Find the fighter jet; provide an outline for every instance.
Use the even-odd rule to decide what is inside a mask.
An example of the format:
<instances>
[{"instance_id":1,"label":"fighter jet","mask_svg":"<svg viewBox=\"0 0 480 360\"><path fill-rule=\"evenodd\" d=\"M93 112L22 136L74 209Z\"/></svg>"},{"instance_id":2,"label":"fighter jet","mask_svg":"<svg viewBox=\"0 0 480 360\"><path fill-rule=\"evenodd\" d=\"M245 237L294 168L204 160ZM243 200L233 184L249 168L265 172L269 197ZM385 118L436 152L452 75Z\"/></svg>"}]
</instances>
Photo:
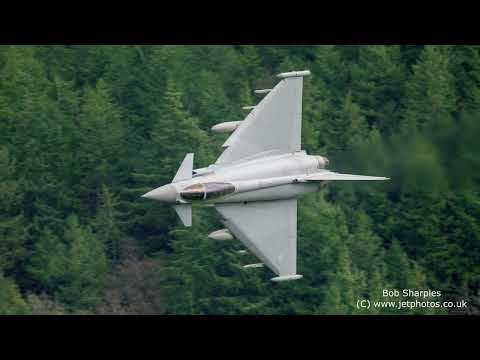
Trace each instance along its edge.
<instances>
[{"instance_id":1,"label":"fighter jet","mask_svg":"<svg viewBox=\"0 0 480 360\"><path fill-rule=\"evenodd\" d=\"M193 169L194 153L187 154L171 183L147 192L143 197L172 204L184 225L192 226L192 203L208 204L218 211L225 228L211 233L208 237L215 240L240 240L262 263L245 265L245 268L267 267L278 275L270 280L277 282L302 279L297 270L297 199L308 193L319 191L322 185L331 181L360 180L389 180L384 177L363 176L337 173L327 170L330 161L325 156L309 155L301 149L302 105L303 78L311 74L308 70L283 73L276 75L282 80L272 89L256 90L256 94L265 94L264 98L255 107L244 107L250 111L243 121L227 122L215 125L211 130L218 133L233 132L223 145L225 149L215 163L204 168Z\"/></svg>"}]
</instances>

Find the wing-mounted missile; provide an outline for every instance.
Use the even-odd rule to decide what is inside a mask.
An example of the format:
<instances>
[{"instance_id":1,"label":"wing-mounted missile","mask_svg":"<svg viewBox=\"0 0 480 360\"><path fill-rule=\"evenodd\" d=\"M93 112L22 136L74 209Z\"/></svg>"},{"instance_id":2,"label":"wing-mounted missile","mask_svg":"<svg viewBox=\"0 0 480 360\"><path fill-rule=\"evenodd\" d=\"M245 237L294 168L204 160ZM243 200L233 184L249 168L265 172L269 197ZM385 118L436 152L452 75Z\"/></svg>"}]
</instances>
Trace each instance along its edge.
<instances>
[{"instance_id":1,"label":"wing-mounted missile","mask_svg":"<svg viewBox=\"0 0 480 360\"><path fill-rule=\"evenodd\" d=\"M242 109L245 110L251 110L255 108L257 106L243 106Z\"/></svg>"},{"instance_id":2,"label":"wing-mounted missile","mask_svg":"<svg viewBox=\"0 0 480 360\"><path fill-rule=\"evenodd\" d=\"M264 266L264 264L262 263L254 263L256 264L251 264L245 265L242 267L246 269L251 268L263 268Z\"/></svg>"},{"instance_id":3,"label":"wing-mounted missile","mask_svg":"<svg viewBox=\"0 0 480 360\"><path fill-rule=\"evenodd\" d=\"M220 229L222 230L215 231L209 234L208 237L210 239L218 241L224 241L233 240L234 238L230 231L227 229Z\"/></svg>"},{"instance_id":4,"label":"wing-mounted missile","mask_svg":"<svg viewBox=\"0 0 480 360\"><path fill-rule=\"evenodd\" d=\"M300 182L319 181L382 181L389 180L389 178L383 177L379 177L359 175L345 174L337 173L325 170L308 175L303 176L298 179Z\"/></svg>"},{"instance_id":5,"label":"wing-mounted missile","mask_svg":"<svg viewBox=\"0 0 480 360\"><path fill-rule=\"evenodd\" d=\"M239 250L236 252L240 255L244 255L248 254L248 251L246 250Z\"/></svg>"},{"instance_id":6,"label":"wing-mounted missile","mask_svg":"<svg viewBox=\"0 0 480 360\"><path fill-rule=\"evenodd\" d=\"M272 89L260 89L258 90L254 90L254 93L260 95L266 94L272 91Z\"/></svg>"},{"instance_id":7,"label":"wing-mounted missile","mask_svg":"<svg viewBox=\"0 0 480 360\"><path fill-rule=\"evenodd\" d=\"M211 132L212 131L216 133L229 133L234 131L239 127L242 122L243 121L234 121L230 122L225 122L217 124L211 128Z\"/></svg>"},{"instance_id":8,"label":"wing-mounted missile","mask_svg":"<svg viewBox=\"0 0 480 360\"><path fill-rule=\"evenodd\" d=\"M298 280L304 277L303 276L298 274L297 274L296 275L282 276L275 277L271 279L271 281L276 282L281 282Z\"/></svg>"}]
</instances>

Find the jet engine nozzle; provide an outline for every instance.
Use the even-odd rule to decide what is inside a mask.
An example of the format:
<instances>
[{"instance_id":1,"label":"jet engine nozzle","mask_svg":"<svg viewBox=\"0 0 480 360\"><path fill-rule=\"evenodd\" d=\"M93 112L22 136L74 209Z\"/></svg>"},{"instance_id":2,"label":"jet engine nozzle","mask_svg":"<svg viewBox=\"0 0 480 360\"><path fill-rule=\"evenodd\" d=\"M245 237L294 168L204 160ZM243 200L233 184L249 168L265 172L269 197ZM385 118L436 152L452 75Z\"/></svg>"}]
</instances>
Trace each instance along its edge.
<instances>
[{"instance_id":1,"label":"jet engine nozzle","mask_svg":"<svg viewBox=\"0 0 480 360\"><path fill-rule=\"evenodd\" d=\"M316 157L318 163L318 167L319 169L323 169L329 165L329 161L328 158L321 156L315 156L315 159Z\"/></svg>"}]
</instances>

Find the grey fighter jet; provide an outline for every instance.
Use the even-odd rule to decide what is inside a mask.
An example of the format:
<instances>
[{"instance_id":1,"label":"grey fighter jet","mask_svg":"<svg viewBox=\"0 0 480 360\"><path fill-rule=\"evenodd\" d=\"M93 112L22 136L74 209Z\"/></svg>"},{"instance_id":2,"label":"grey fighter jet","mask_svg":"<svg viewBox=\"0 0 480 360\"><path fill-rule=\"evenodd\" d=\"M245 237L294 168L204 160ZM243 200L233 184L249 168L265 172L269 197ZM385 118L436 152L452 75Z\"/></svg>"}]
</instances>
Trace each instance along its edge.
<instances>
[{"instance_id":1,"label":"grey fighter jet","mask_svg":"<svg viewBox=\"0 0 480 360\"><path fill-rule=\"evenodd\" d=\"M251 111L243 121L221 123L211 128L215 132L233 132L223 145L225 149L215 163L205 168L193 169L194 153L187 154L171 183L147 192L143 197L172 204L184 225L192 226L192 203L208 204L217 210L225 227L210 234L209 238L217 240L230 240L235 238L241 241L262 263L244 266L250 268L266 266L278 275L271 280L276 282L301 279L296 267L297 199L307 193L318 191L323 183L339 180L387 180L389 178L343 174L326 170L329 160L322 156L308 155L301 147L302 103L303 77L310 75L310 71L296 71L277 75L282 80L272 89L256 90L256 94L267 94L257 106L244 108Z\"/></svg>"}]
</instances>

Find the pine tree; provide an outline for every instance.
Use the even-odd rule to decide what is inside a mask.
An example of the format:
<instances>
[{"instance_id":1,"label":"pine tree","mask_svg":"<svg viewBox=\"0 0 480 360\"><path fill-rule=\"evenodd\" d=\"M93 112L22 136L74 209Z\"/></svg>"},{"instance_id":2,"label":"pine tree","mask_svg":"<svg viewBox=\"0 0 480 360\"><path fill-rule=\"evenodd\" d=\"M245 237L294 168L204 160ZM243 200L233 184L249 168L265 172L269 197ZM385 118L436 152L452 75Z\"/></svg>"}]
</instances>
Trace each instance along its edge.
<instances>
[{"instance_id":1,"label":"pine tree","mask_svg":"<svg viewBox=\"0 0 480 360\"><path fill-rule=\"evenodd\" d=\"M338 156L343 152L350 148L350 144L356 142L364 138L368 135L368 126L365 117L361 114L360 109L353 101L351 92L347 92L341 109L337 113L336 117L328 120L327 136L329 142L328 149L329 153L333 156Z\"/></svg>"},{"instance_id":2,"label":"pine tree","mask_svg":"<svg viewBox=\"0 0 480 360\"><path fill-rule=\"evenodd\" d=\"M110 181L114 176L117 168L114 164L122 158L124 129L121 113L113 101L110 93L109 86L101 78L94 89L87 89L83 98L77 133L75 154L76 164L74 171L78 184L74 187L84 198L89 206L87 209L94 212L96 203L96 199L101 190L101 183ZM86 173L89 176L81 176Z\"/></svg>"},{"instance_id":3,"label":"pine tree","mask_svg":"<svg viewBox=\"0 0 480 360\"><path fill-rule=\"evenodd\" d=\"M252 45L246 45L240 47L240 56L241 66L244 71L245 79L248 79L256 83L260 84L267 79L265 79L266 74L262 71L261 62L262 60L258 51L257 47Z\"/></svg>"},{"instance_id":4,"label":"pine tree","mask_svg":"<svg viewBox=\"0 0 480 360\"><path fill-rule=\"evenodd\" d=\"M400 101L404 92L403 84L405 80L405 72L400 60L400 46L369 45L363 45L359 47L359 56L358 63L354 62L351 67L352 94L361 109L362 114L365 115L369 126L374 126L380 128L385 134L390 134L398 128L400 108Z\"/></svg>"},{"instance_id":5,"label":"pine tree","mask_svg":"<svg viewBox=\"0 0 480 360\"><path fill-rule=\"evenodd\" d=\"M460 111L474 107L476 102L475 98L475 94L480 86L480 47L477 45L472 46L462 45L457 45L452 47L452 54L450 63L452 72L458 95L458 101L457 105Z\"/></svg>"},{"instance_id":6,"label":"pine tree","mask_svg":"<svg viewBox=\"0 0 480 360\"><path fill-rule=\"evenodd\" d=\"M27 228L21 208L23 199L18 182L15 177L15 162L11 157L6 147L0 147L0 207L2 210L0 213L0 271L15 272L18 266L24 261L28 254L26 246L26 242L28 238Z\"/></svg>"},{"instance_id":7,"label":"pine tree","mask_svg":"<svg viewBox=\"0 0 480 360\"><path fill-rule=\"evenodd\" d=\"M178 91L173 80L168 78L164 97L161 102L162 106L162 112L153 129L151 135L152 139L153 155L152 161L156 164L157 169L162 171L165 176L171 177L175 172L187 152L194 152L197 154L196 161L200 162L207 159L202 158L202 151L200 148L200 144L204 143L206 139L205 135L198 127L195 119L190 116L184 109L181 99L181 92ZM176 140L181 138L181 142ZM171 179L164 178L166 181Z\"/></svg>"},{"instance_id":8,"label":"pine tree","mask_svg":"<svg viewBox=\"0 0 480 360\"><path fill-rule=\"evenodd\" d=\"M105 278L108 270L108 264L102 243L94 236L89 227L81 227L76 216L72 215L68 217L65 232L65 240L68 245L67 256L67 263L65 269L65 281L58 291L58 297L66 304L73 308L89 308L95 306L99 300L100 294L105 282Z\"/></svg>"},{"instance_id":9,"label":"pine tree","mask_svg":"<svg viewBox=\"0 0 480 360\"><path fill-rule=\"evenodd\" d=\"M107 186L103 183L101 193L99 196L99 203L96 217L94 223L95 235L104 245L105 250L108 257L114 263L119 261L121 256L122 240L122 236L118 221L120 214L116 207L119 205L117 198L109 190Z\"/></svg>"},{"instance_id":10,"label":"pine tree","mask_svg":"<svg viewBox=\"0 0 480 360\"><path fill-rule=\"evenodd\" d=\"M386 257L386 262L388 271L387 274L387 279L389 283L393 285L397 289L403 289L416 288L416 284L412 283L412 270L409 258L403 250L398 240L394 240L391 245L387 252Z\"/></svg>"},{"instance_id":11,"label":"pine tree","mask_svg":"<svg viewBox=\"0 0 480 360\"><path fill-rule=\"evenodd\" d=\"M361 293L361 288L365 285L362 280L362 274L354 270L352 264L348 249L345 244L340 244L336 251L337 262L329 277L329 283L326 287L323 308L325 314L352 314L356 312L356 301Z\"/></svg>"},{"instance_id":12,"label":"pine tree","mask_svg":"<svg viewBox=\"0 0 480 360\"><path fill-rule=\"evenodd\" d=\"M34 245L32 257L29 259L29 263L26 268L27 272L34 282L36 287L31 290L44 291L53 294L58 290L60 286L64 285L66 280L66 268L67 262L66 253L67 249L64 243L48 229L45 229L40 238Z\"/></svg>"},{"instance_id":13,"label":"pine tree","mask_svg":"<svg viewBox=\"0 0 480 360\"><path fill-rule=\"evenodd\" d=\"M212 71L203 70L196 76L194 84L188 95L188 103L186 101L188 112L194 116L199 116L199 126L203 129L208 129L216 123L226 121L230 115L227 98L219 74Z\"/></svg>"},{"instance_id":14,"label":"pine tree","mask_svg":"<svg viewBox=\"0 0 480 360\"><path fill-rule=\"evenodd\" d=\"M438 127L442 122L450 120L456 104L456 96L453 79L450 69L450 52L448 47L434 46L426 46L422 52L418 61L413 67L413 75L407 85L405 103L406 109L404 115L404 126L411 123L411 126L423 129L428 126Z\"/></svg>"},{"instance_id":15,"label":"pine tree","mask_svg":"<svg viewBox=\"0 0 480 360\"><path fill-rule=\"evenodd\" d=\"M0 272L0 315L26 315L31 313L30 309L22 297L17 287L13 281L7 278Z\"/></svg>"}]
</instances>

